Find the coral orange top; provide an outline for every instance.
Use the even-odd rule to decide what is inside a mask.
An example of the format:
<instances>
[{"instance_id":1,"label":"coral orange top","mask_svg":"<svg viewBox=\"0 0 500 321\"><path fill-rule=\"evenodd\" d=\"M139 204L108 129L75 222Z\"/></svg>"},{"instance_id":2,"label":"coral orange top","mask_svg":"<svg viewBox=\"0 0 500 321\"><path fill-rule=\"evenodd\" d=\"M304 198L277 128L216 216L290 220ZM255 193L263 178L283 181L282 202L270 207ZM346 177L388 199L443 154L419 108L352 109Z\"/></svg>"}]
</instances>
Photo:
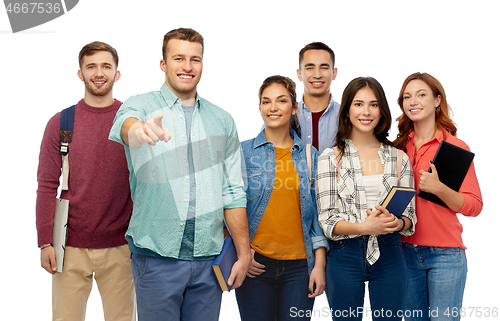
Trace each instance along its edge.
<instances>
[{"instance_id":1,"label":"coral orange top","mask_svg":"<svg viewBox=\"0 0 500 321\"><path fill-rule=\"evenodd\" d=\"M426 246L445 247L457 247L465 249L461 234L462 234L463 228L457 217L457 213L449 209L416 196L416 207L417 221L414 235L407 237L402 237L402 241L413 244ZM468 146L462 141L456 137L446 132L440 131L432 140L421 146L417 152L414 140L414 132L410 133L406 147L406 152L412 164L414 173L415 187L418 193L418 186L420 178L420 170L428 171L429 167L429 162L433 160L435 154L442 140L446 140L448 142L465 149L470 150ZM466 216L476 216L480 214L483 205L481 193L475 171L474 163L472 163L461 187L459 192L463 194L464 200L463 208L458 212Z\"/></svg>"}]
</instances>

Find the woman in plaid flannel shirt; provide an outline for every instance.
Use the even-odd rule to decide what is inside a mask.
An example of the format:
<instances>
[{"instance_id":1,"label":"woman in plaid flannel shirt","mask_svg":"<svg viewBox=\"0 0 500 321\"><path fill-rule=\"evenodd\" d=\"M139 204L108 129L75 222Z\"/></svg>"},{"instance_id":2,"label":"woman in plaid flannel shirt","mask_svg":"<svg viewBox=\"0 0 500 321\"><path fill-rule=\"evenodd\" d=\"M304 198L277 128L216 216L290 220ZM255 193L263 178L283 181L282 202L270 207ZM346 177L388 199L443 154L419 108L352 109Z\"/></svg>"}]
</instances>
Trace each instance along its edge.
<instances>
[{"instance_id":1,"label":"woman in plaid flannel shirt","mask_svg":"<svg viewBox=\"0 0 500 321\"><path fill-rule=\"evenodd\" d=\"M319 215L319 223L330 242L326 273L326 292L333 319L361 320L369 312L375 319L402 319L404 298L406 287L406 271L399 234L406 235L413 234L416 221L412 199L400 218L395 216L379 205L394 185L413 186L413 175L408 157L403 153L401 160L401 174L397 175L397 150L387 138L391 123L390 110L381 85L375 79L359 77L350 82L344 91L339 114L339 127L336 138L336 146L325 150L318 160L318 167L316 179L316 196ZM369 281L371 311L363 310L365 287L364 281Z\"/></svg>"}]
</instances>

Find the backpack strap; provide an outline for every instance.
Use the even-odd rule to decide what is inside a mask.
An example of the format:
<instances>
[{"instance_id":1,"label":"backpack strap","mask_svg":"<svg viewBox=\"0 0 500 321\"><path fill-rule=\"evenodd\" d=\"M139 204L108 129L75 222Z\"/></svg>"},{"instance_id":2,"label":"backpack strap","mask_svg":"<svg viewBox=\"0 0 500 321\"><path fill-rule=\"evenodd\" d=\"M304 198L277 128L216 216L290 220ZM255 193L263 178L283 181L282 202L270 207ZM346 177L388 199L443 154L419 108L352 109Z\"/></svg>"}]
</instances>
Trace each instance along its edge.
<instances>
[{"instance_id":1,"label":"backpack strap","mask_svg":"<svg viewBox=\"0 0 500 321\"><path fill-rule=\"evenodd\" d=\"M306 147L306 154L308 169L309 171L310 185L312 181L312 177L311 158L311 144L307 144Z\"/></svg>"},{"instance_id":2,"label":"backpack strap","mask_svg":"<svg viewBox=\"0 0 500 321\"><path fill-rule=\"evenodd\" d=\"M402 168L402 163L403 151L399 149L397 151L397 161L396 166L398 182L398 186L400 186L400 180Z\"/></svg>"},{"instance_id":3,"label":"backpack strap","mask_svg":"<svg viewBox=\"0 0 500 321\"><path fill-rule=\"evenodd\" d=\"M339 158L340 152L338 146L334 146L333 149L335 154L335 158L337 165L337 180L339 179L340 175L341 159Z\"/></svg>"},{"instance_id":4,"label":"backpack strap","mask_svg":"<svg viewBox=\"0 0 500 321\"><path fill-rule=\"evenodd\" d=\"M62 159L62 169L63 177L61 189L64 190L68 190L69 166L68 158L69 150L69 144L72 140L73 129L74 125L74 115L75 105L74 105L61 111L60 122L59 136L60 146L60 151Z\"/></svg>"}]
</instances>

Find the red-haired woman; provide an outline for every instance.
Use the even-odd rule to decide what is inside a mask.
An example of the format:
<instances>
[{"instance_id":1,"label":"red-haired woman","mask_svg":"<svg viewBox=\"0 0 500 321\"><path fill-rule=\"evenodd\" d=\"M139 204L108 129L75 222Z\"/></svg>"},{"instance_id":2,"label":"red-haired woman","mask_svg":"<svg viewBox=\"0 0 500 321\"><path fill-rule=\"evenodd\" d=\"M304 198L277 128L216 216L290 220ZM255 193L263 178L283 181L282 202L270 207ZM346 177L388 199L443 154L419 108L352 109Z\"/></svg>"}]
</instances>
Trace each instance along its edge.
<instances>
[{"instance_id":1,"label":"red-haired woman","mask_svg":"<svg viewBox=\"0 0 500 321\"><path fill-rule=\"evenodd\" d=\"M431 320L437 315L439 320L449 317L459 321L467 271L465 248L461 235L463 229L457 217L457 212L469 216L476 216L482 211L482 198L473 163L472 164L458 193L445 185L439 179L439 173L431 162L442 140L465 149L470 149L465 143L456 137L456 127L448 114L449 109L443 87L437 79L426 73L414 73L405 80L399 94L398 103L403 113L399 118L399 134L394 142L395 146L405 151L409 157L414 171L415 187L419 190L435 194L449 207L444 207L419 197L416 198L416 211L418 222L414 234L408 237L402 237L404 255L407 268L408 283L405 306L405 311L417 311L421 312L408 317L405 314L405 320Z\"/></svg>"}]
</instances>

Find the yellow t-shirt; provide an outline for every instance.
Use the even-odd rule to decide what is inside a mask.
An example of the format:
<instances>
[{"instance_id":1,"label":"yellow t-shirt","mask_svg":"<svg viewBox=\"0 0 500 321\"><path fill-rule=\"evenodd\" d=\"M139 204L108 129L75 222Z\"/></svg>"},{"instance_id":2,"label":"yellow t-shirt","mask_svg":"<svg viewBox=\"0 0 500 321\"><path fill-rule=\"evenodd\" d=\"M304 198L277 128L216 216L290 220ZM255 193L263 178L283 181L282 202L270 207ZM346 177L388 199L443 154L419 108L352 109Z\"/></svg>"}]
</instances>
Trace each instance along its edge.
<instances>
[{"instance_id":1,"label":"yellow t-shirt","mask_svg":"<svg viewBox=\"0 0 500 321\"><path fill-rule=\"evenodd\" d=\"M276 162L274 187L269 202L254 236L251 245L255 251L265 256L273 259L282 260L305 259L307 256L303 237L300 207L300 181L292 160L290 148L275 148L276 154Z\"/></svg>"}]
</instances>

